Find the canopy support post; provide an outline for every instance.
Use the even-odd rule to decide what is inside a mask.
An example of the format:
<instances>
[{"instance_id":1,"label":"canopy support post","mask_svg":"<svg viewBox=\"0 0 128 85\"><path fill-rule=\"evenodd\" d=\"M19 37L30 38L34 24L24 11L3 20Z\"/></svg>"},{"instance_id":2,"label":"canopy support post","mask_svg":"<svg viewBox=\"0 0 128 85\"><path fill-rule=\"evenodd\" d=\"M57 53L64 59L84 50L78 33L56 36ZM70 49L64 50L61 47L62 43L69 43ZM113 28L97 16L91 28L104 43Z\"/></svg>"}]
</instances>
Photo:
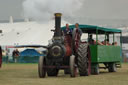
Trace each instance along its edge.
<instances>
[{"instance_id":1,"label":"canopy support post","mask_svg":"<svg viewBox=\"0 0 128 85\"><path fill-rule=\"evenodd\" d=\"M122 59L123 62L123 55L122 51L123 53L122 42L123 44L122 39L122 31L120 34L120 39L121 51L120 55Z\"/></svg>"},{"instance_id":2,"label":"canopy support post","mask_svg":"<svg viewBox=\"0 0 128 85\"><path fill-rule=\"evenodd\" d=\"M98 29L96 29L96 46L98 43ZM98 27L97 26L97 28L98 28Z\"/></svg>"},{"instance_id":3,"label":"canopy support post","mask_svg":"<svg viewBox=\"0 0 128 85\"><path fill-rule=\"evenodd\" d=\"M105 34L107 35L107 39L109 42L109 33Z\"/></svg>"},{"instance_id":4,"label":"canopy support post","mask_svg":"<svg viewBox=\"0 0 128 85\"><path fill-rule=\"evenodd\" d=\"M107 43L106 38L107 40L106 31L105 34L105 45L107 45Z\"/></svg>"},{"instance_id":5,"label":"canopy support post","mask_svg":"<svg viewBox=\"0 0 128 85\"><path fill-rule=\"evenodd\" d=\"M115 41L115 36L113 32L113 44Z\"/></svg>"},{"instance_id":6,"label":"canopy support post","mask_svg":"<svg viewBox=\"0 0 128 85\"><path fill-rule=\"evenodd\" d=\"M88 43L89 41L89 32L88 34Z\"/></svg>"},{"instance_id":7,"label":"canopy support post","mask_svg":"<svg viewBox=\"0 0 128 85\"><path fill-rule=\"evenodd\" d=\"M120 42L121 48L122 50L122 31L120 34L121 39L120 37Z\"/></svg>"}]
</instances>

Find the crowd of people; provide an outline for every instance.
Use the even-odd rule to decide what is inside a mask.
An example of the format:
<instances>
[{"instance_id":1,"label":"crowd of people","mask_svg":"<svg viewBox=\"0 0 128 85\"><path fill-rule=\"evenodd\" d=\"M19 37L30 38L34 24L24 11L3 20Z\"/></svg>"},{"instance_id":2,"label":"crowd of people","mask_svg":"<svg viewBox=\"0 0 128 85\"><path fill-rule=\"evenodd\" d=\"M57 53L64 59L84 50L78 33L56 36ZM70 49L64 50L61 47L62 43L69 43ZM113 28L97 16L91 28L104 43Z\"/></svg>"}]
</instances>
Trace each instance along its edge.
<instances>
[{"instance_id":1,"label":"crowd of people","mask_svg":"<svg viewBox=\"0 0 128 85\"><path fill-rule=\"evenodd\" d=\"M1 52L2 52L2 59L0 55L0 61L3 60L3 61L9 63L7 62L12 62L17 63L20 55L20 51L19 53L18 49L13 49L15 50L11 49L10 51L10 49L6 47L5 51L3 48Z\"/></svg>"},{"instance_id":2,"label":"crowd of people","mask_svg":"<svg viewBox=\"0 0 128 85\"><path fill-rule=\"evenodd\" d=\"M112 43L112 44L109 42L109 39L105 39L104 41L100 42L99 40L96 42L97 41L92 38L92 35L90 35L88 40L89 44L91 44L96 45L94 44L102 45L113 45L117 46L117 42Z\"/></svg>"}]
</instances>

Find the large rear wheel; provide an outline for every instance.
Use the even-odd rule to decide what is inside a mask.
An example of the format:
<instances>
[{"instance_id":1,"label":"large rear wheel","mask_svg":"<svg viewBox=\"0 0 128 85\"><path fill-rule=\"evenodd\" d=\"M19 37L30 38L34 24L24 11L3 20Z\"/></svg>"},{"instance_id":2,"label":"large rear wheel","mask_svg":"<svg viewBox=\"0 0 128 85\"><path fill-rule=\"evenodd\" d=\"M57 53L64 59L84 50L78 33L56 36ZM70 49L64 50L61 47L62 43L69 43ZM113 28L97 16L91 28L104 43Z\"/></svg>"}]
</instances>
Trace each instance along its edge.
<instances>
[{"instance_id":1,"label":"large rear wheel","mask_svg":"<svg viewBox=\"0 0 128 85\"><path fill-rule=\"evenodd\" d=\"M77 55L78 53L78 59L77 57L78 63L78 67L80 76L88 76L89 74L89 65L88 52L88 44L82 43L79 45L78 51Z\"/></svg>"},{"instance_id":2,"label":"large rear wheel","mask_svg":"<svg viewBox=\"0 0 128 85\"><path fill-rule=\"evenodd\" d=\"M70 69L71 75L70 73L71 77L75 77L77 73L77 71L75 61L75 56L73 55L71 56L70 57Z\"/></svg>"},{"instance_id":3,"label":"large rear wheel","mask_svg":"<svg viewBox=\"0 0 128 85\"><path fill-rule=\"evenodd\" d=\"M45 69L46 64L44 56L40 56L38 66L38 70L39 76L40 78L44 78L46 75L46 67Z\"/></svg>"}]
</instances>

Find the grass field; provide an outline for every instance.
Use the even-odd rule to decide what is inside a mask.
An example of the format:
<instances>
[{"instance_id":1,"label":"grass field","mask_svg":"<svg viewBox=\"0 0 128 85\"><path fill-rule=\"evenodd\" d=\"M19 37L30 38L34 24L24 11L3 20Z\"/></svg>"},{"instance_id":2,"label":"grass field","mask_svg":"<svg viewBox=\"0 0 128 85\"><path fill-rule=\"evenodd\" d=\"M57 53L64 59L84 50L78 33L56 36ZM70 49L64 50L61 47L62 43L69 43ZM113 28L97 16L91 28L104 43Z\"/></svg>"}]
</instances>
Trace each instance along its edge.
<instances>
[{"instance_id":1,"label":"grass field","mask_svg":"<svg viewBox=\"0 0 128 85\"><path fill-rule=\"evenodd\" d=\"M123 63L122 68L118 69L118 71L114 73L108 73L107 70L100 70L100 75L91 75L87 77L82 77L78 76L75 78L70 78L70 75L64 75L63 71L60 71L58 77L47 77L43 79L39 78L38 75L37 64L3 64L3 66L0 70L0 85L128 85L128 64L124 64Z\"/></svg>"}]
</instances>

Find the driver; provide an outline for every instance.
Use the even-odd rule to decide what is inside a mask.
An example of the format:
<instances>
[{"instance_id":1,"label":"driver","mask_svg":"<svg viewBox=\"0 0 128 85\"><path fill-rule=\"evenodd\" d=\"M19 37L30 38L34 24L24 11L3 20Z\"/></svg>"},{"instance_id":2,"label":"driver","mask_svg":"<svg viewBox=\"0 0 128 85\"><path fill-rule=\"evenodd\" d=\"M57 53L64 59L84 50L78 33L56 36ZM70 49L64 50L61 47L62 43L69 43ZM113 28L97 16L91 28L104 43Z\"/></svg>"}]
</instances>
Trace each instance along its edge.
<instances>
[{"instance_id":1,"label":"driver","mask_svg":"<svg viewBox=\"0 0 128 85\"><path fill-rule=\"evenodd\" d=\"M72 31L69 27L69 24L66 24L66 29L64 29L64 35L71 35L72 37Z\"/></svg>"}]
</instances>

